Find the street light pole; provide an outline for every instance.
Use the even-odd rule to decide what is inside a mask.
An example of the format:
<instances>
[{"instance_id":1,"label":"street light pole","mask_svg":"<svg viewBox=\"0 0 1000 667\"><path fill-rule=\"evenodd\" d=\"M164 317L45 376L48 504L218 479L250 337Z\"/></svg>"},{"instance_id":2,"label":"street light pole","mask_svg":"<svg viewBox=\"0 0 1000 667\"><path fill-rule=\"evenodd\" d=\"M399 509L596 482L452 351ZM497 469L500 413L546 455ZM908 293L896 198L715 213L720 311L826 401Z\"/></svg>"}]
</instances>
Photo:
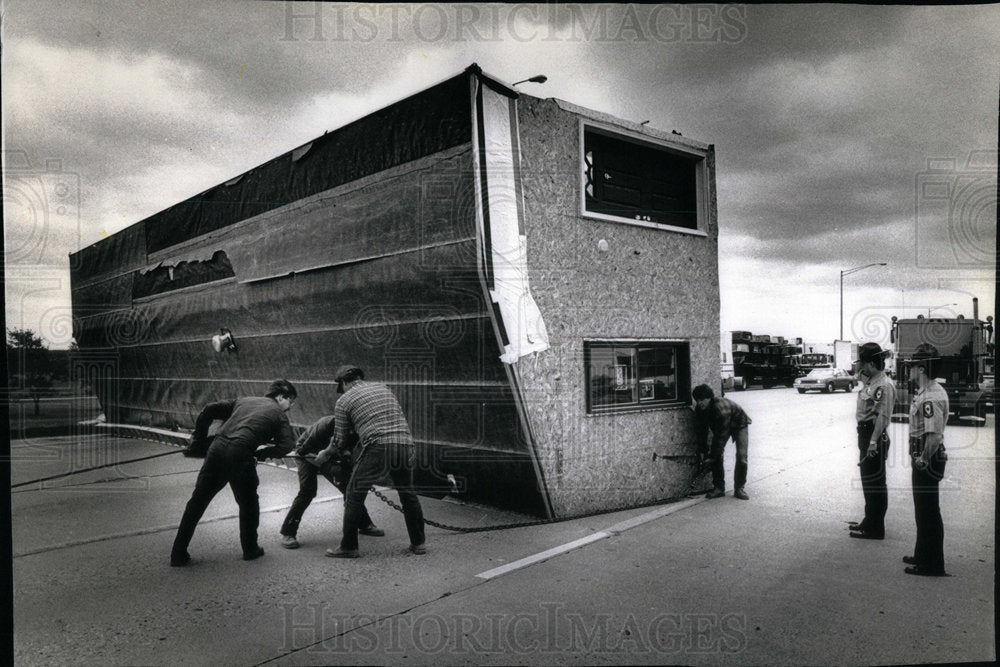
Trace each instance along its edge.
<instances>
[{"instance_id":1,"label":"street light pole","mask_svg":"<svg viewBox=\"0 0 1000 667\"><path fill-rule=\"evenodd\" d=\"M931 314L932 311L940 308L952 306L956 306L959 304L955 303L950 303L946 304L941 304L941 305L926 309L928 310L927 317L930 318Z\"/></svg>"},{"instance_id":2,"label":"street light pole","mask_svg":"<svg viewBox=\"0 0 1000 667\"><path fill-rule=\"evenodd\" d=\"M873 263L840 271L840 336L838 340L843 340L843 279L845 275L849 275L874 266L886 266L888 263L883 262L879 263Z\"/></svg>"}]
</instances>

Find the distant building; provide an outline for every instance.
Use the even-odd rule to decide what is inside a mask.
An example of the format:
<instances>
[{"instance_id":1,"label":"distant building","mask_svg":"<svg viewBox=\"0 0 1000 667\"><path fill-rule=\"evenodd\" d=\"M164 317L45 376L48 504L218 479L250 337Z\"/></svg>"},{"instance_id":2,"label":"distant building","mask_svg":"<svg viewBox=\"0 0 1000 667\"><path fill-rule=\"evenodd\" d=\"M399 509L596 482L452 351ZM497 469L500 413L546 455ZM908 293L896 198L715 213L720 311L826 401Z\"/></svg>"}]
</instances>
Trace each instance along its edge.
<instances>
[{"instance_id":1,"label":"distant building","mask_svg":"<svg viewBox=\"0 0 1000 667\"><path fill-rule=\"evenodd\" d=\"M718 384L719 307L714 147L560 101L523 95L472 66L461 74L327 134L130 227L71 256L75 336L89 362L108 420L133 424L191 427L201 406L222 397L262 393L271 379L286 376L301 392L290 416L300 426L334 410L334 369L345 361L359 364L369 379L389 384L405 408L419 448L424 491L446 493L453 475L462 498L544 515L562 516L668 498L686 492L695 450L690 407L690 388L700 383ZM230 331L236 350L210 342L224 330Z\"/></svg>"}]
</instances>

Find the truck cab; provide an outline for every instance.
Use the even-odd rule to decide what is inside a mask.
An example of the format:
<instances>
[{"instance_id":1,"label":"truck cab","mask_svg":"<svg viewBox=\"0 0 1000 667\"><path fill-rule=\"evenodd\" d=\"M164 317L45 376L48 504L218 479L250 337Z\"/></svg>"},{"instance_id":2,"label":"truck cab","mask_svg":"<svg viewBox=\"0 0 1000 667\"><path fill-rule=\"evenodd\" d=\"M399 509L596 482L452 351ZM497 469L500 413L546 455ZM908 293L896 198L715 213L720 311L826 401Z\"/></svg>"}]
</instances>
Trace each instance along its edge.
<instances>
[{"instance_id":1,"label":"truck cab","mask_svg":"<svg viewBox=\"0 0 1000 667\"><path fill-rule=\"evenodd\" d=\"M955 318L926 318L902 319L892 318L891 338L895 361L896 403L893 411L894 421L908 421L910 394L907 361L919 345L926 343L934 345L940 356L934 376L948 394L951 419L958 423L979 426L985 424L985 415L993 405L992 371L993 367L992 316L984 322L974 317L969 320L960 315Z\"/></svg>"}]
</instances>

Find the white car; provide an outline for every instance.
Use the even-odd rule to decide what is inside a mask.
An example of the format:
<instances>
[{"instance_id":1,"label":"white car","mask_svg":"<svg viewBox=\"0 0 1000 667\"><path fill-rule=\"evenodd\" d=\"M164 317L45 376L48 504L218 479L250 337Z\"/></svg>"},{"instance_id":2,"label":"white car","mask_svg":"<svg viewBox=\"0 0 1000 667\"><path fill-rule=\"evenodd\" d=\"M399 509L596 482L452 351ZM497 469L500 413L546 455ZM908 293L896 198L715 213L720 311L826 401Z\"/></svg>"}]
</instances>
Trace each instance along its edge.
<instances>
[{"instance_id":1,"label":"white car","mask_svg":"<svg viewBox=\"0 0 1000 667\"><path fill-rule=\"evenodd\" d=\"M826 393L831 393L839 388L849 392L853 390L858 381L852 375L842 369L832 368L812 369L806 376L798 378L794 381L793 385L801 395L810 390L816 390Z\"/></svg>"}]
</instances>

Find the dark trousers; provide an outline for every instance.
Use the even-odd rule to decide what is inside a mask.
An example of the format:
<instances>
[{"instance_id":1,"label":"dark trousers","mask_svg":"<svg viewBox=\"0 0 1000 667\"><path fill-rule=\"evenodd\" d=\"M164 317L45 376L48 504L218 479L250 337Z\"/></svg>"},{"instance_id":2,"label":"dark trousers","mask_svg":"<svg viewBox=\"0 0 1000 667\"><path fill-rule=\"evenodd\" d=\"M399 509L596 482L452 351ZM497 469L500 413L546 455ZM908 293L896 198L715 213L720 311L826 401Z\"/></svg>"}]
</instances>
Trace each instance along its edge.
<instances>
[{"instance_id":1,"label":"dark trousers","mask_svg":"<svg viewBox=\"0 0 1000 667\"><path fill-rule=\"evenodd\" d=\"M936 572L943 572L945 568L943 550L944 531L939 502L939 481L943 478L947 457L941 446L932 458L927 468L923 470L912 468L912 484L917 537L913 555L918 566Z\"/></svg>"},{"instance_id":2,"label":"dark trousers","mask_svg":"<svg viewBox=\"0 0 1000 667\"><path fill-rule=\"evenodd\" d=\"M358 529L363 526L367 514L363 505L369 489L387 476L398 493L411 545L421 545L425 542L423 514L419 500L413 488L413 472L415 464L415 447L410 445L372 443L364 447L356 463L345 493L345 507L341 548L345 550L358 550Z\"/></svg>"},{"instance_id":3,"label":"dark trousers","mask_svg":"<svg viewBox=\"0 0 1000 667\"><path fill-rule=\"evenodd\" d=\"M186 506L171 552L174 557L183 557L192 538L197 524L215 495L228 483L239 506L240 541L244 554L251 554L258 548L257 531L259 520L259 499L257 493L259 482L256 470L256 461L252 454L241 448L216 441L209 449L197 479L194 491Z\"/></svg>"},{"instance_id":4,"label":"dark trousers","mask_svg":"<svg viewBox=\"0 0 1000 667\"><path fill-rule=\"evenodd\" d=\"M736 457L734 475L734 489L742 489L746 483L748 468L748 428L744 427L732 432L732 439L736 445ZM713 486L717 489L725 490L725 477L723 457L725 445L727 441L723 441L719 446L714 443L711 449Z\"/></svg>"},{"instance_id":5,"label":"dark trousers","mask_svg":"<svg viewBox=\"0 0 1000 667\"><path fill-rule=\"evenodd\" d=\"M303 514L317 494L317 479L320 474L337 488L346 497L347 482L351 473L351 466L329 462L321 468L302 460L297 460L299 483L299 490L286 516L280 531L282 535L295 537ZM361 522L360 527L367 527L372 525L372 520L363 504L360 517Z\"/></svg>"},{"instance_id":6,"label":"dark trousers","mask_svg":"<svg viewBox=\"0 0 1000 667\"><path fill-rule=\"evenodd\" d=\"M865 503L865 514L861 526L864 531L879 535L884 535L884 519L888 506L888 499L885 462L887 458L890 441L884 431L877 442L878 450L877 456L873 458L866 458L869 445L874 429L874 421L858 423L857 428L861 482Z\"/></svg>"}]
</instances>

